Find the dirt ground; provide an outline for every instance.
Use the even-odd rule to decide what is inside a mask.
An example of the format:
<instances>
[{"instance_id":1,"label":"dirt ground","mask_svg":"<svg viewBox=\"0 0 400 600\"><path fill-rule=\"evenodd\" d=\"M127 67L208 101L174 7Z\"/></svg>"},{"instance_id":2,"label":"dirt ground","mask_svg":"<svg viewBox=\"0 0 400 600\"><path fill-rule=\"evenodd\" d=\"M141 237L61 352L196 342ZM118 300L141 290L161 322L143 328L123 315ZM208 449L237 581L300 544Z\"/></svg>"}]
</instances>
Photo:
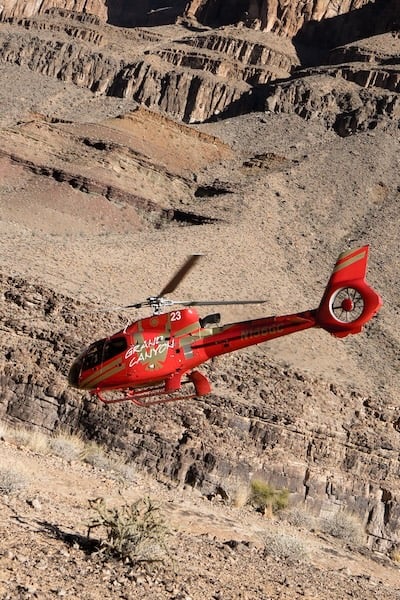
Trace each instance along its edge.
<instances>
[{"instance_id":1,"label":"dirt ground","mask_svg":"<svg viewBox=\"0 0 400 600\"><path fill-rule=\"evenodd\" d=\"M73 599L94 600L100 597L130 599L143 598L200 600L204 598L229 600L262 598L281 600L326 598L326 589L334 599L361 598L392 600L400 597L398 567L383 557L375 556L320 532L290 525L283 520L267 518L247 507L237 508L218 502L211 502L192 489L161 485L139 471L134 474L134 481L119 481L115 473L80 462L41 454L2 441L0 447L2 469L9 468L22 475L27 485L18 495L1 496L0 597L4 600L39 598L49 599L60 597ZM157 505L171 532L166 541L169 554L163 564L151 567L135 566L110 558L104 560L93 551L87 537L87 523L95 516L89 507L89 501L102 496L109 507L118 507L149 495ZM284 542L288 559L275 550L272 555L265 552L266 541L271 536ZM102 530L94 530L90 535L95 540L105 534Z\"/></svg>"}]
</instances>

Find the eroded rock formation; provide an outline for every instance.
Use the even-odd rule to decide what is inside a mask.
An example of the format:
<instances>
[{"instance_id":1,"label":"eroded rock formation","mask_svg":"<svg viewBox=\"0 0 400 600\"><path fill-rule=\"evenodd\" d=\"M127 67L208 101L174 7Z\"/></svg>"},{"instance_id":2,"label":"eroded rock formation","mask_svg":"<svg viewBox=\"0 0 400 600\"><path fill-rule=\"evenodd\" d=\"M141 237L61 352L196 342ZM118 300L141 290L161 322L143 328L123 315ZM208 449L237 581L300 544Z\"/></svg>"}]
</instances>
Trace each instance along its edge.
<instances>
[{"instance_id":1,"label":"eroded rock formation","mask_svg":"<svg viewBox=\"0 0 400 600\"><path fill-rule=\"evenodd\" d=\"M304 95L287 91L307 87L307 78L317 74L356 83L358 87L348 91L354 96L358 95L360 104L368 103L365 109L370 114L376 105L383 106L379 113L390 119L395 117L399 82L396 56L387 40L394 39L391 33L382 37L382 42L374 47L364 43L352 43L335 49L328 54L324 51L324 65L311 71L297 72L302 62L309 60L310 54L303 45L300 52L294 44L271 33L257 32L244 28L227 28L205 32L192 32L189 36L185 29L175 28L176 38L166 40L159 31L136 29L124 33L104 25L100 27L96 16L53 10L45 16L26 18L11 17L0 24L0 57L5 62L16 63L46 75L87 88L95 93L130 98L153 109L161 111L185 122L200 122L225 114L233 115L255 109L264 109L265 103L261 98L268 98L267 107L275 111L293 111L307 117L310 111L301 107ZM311 107L315 115L320 114L329 127L333 124L331 114L326 115L327 103L323 96L314 95ZM329 104L338 104L337 114L341 112L340 92L332 85ZM119 52L121 46L127 48L127 40L131 42L128 52ZM317 55L314 51L312 63Z\"/></svg>"},{"instance_id":2,"label":"eroded rock formation","mask_svg":"<svg viewBox=\"0 0 400 600\"><path fill-rule=\"evenodd\" d=\"M261 359L226 363L220 368L207 367L217 393L208 401L170 411L166 429L161 416L116 409L111 421L107 411L86 398L82 406L77 394L66 387L67 367L82 346L82 322L74 301L21 279L10 277L2 279L5 305L2 328L10 337L2 339L2 375L0 383L0 415L16 423L27 423L50 431L58 426L83 427L86 435L126 451L154 474L199 488L207 495L233 496L235 488L257 472L277 486L288 486L294 500L307 503L319 515L345 505L362 515L373 545L383 550L399 542L398 417L383 397L372 398L274 365L267 367ZM342 137L400 121L397 20L398 3L357 1L335 2L233 2L228 16L222 2L199 0L187 4L184 26L163 30L138 29L121 31L104 21L125 25L175 19L184 4L168 3L146 2L134 8L123 2L24 2L3 0L0 27L0 60L91 90L96 95L125 97L186 122L199 122L253 110L295 113L306 119L318 119ZM71 142L74 135L72 123L56 124L34 118L32 123L19 125L2 138L2 155L19 161L24 167L89 193L156 213L155 227L164 220L205 218L177 207L195 186L182 171L189 169L186 162L179 174L160 160L156 170L143 153L139 156L121 139L106 147L98 130L90 135L80 133L79 143ZM178 203L167 208L131 191L133 183L157 180L146 188L150 196L159 185ZM36 140L38 151L37 162L24 162L24 135ZM58 136L71 149L70 157L49 150L48 141ZM210 30L199 25L226 24L241 20L242 26ZM359 40L370 33L380 33L379 41ZM89 338L95 330L85 319L85 333ZM187 154L200 165L200 154ZM48 153L42 163L38 162L44 147ZM83 158L91 153L88 170ZM115 329L125 324L115 319ZM315 405L322 407L316 416Z\"/></svg>"},{"instance_id":3,"label":"eroded rock formation","mask_svg":"<svg viewBox=\"0 0 400 600\"><path fill-rule=\"evenodd\" d=\"M374 3L369 0L346 0L339 2L332 0L307 0L303 2L288 2L284 0L236 0L230 3L229 11L223 3L214 0L192 0L188 5L185 13L188 18L194 18L201 22L214 27L244 21L246 25L292 37L298 33L306 24L340 17ZM390 14L395 13L395 7L394 2L377 2L372 11L382 12L382 19L390 18ZM337 36L344 23L351 21L360 23L364 19L355 14L353 19L337 19L336 22L331 22L332 30L337 30ZM379 26L376 22L369 23L365 20L364 26L371 28Z\"/></svg>"},{"instance_id":4,"label":"eroded rock formation","mask_svg":"<svg viewBox=\"0 0 400 600\"><path fill-rule=\"evenodd\" d=\"M106 21L108 16L105 0L41 0L37 1L33 0L2 0L0 7L0 18L5 19L12 17L31 17L40 14L45 14L55 8L67 11L73 11L77 13L84 13L96 15L102 20Z\"/></svg>"},{"instance_id":5,"label":"eroded rock formation","mask_svg":"<svg viewBox=\"0 0 400 600\"><path fill-rule=\"evenodd\" d=\"M1 347L4 363L0 380L0 416L15 423L34 425L50 432L58 426L78 428L88 436L112 448L119 448L157 477L193 486L209 497L218 496L229 499L254 476L262 477L277 487L290 489L292 503L306 504L311 511L322 517L344 507L361 515L368 532L371 546L382 551L399 542L400 509L395 500L399 495L398 430L394 407L383 398L371 398L356 390L346 389L274 364L266 365L263 356L232 355L215 365L205 366L208 375L216 392L205 400L169 406L167 422L162 408L157 411L113 407L112 420L107 408L75 391L67 387L66 375L70 364L82 346L82 331L89 337L101 323L110 328L110 318L116 330L124 325L123 318L98 313L95 326L88 319L83 306L69 298L19 278L8 277L1 280L4 296L1 318L3 331L8 332L12 339L2 338Z\"/></svg>"}]
</instances>

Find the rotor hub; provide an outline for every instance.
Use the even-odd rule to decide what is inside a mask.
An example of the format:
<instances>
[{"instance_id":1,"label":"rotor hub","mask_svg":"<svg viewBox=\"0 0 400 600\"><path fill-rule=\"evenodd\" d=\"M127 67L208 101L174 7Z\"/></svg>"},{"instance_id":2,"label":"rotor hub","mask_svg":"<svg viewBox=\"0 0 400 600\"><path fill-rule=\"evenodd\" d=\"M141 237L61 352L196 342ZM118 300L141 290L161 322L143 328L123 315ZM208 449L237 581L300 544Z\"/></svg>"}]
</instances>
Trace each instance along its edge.
<instances>
[{"instance_id":1,"label":"rotor hub","mask_svg":"<svg viewBox=\"0 0 400 600\"><path fill-rule=\"evenodd\" d=\"M354 304L351 298L349 297L345 298L344 298L341 304L342 309L346 312L350 312L353 310L354 306Z\"/></svg>"}]
</instances>

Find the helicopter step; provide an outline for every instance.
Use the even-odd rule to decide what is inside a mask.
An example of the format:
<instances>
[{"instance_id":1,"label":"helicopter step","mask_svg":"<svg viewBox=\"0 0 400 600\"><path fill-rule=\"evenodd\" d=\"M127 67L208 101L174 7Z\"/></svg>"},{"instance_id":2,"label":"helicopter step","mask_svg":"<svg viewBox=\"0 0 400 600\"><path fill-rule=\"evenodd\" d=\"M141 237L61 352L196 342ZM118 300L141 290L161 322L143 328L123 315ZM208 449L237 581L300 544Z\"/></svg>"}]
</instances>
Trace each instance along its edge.
<instances>
[{"instance_id":1,"label":"helicopter step","mask_svg":"<svg viewBox=\"0 0 400 600\"><path fill-rule=\"evenodd\" d=\"M146 407L159 404L168 403L180 400L190 399L209 394L211 390L211 385L205 376L198 371L193 371L187 374L188 380L183 382L181 380L181 375L176 375L166 380L165 386L160 386L156 388L138 390L128 389L123 396L106 398L102 393L101 389L92 390L91 395L95 395L100 401L106 404L112 404L127 401L129 401L140 407ZM187 394L174 394L183 386L191 383L194 385L195 393ZM163 399L162 395L169 395ZM151 400L156 395L157 399Z\"/></svg>"}]
</instances>

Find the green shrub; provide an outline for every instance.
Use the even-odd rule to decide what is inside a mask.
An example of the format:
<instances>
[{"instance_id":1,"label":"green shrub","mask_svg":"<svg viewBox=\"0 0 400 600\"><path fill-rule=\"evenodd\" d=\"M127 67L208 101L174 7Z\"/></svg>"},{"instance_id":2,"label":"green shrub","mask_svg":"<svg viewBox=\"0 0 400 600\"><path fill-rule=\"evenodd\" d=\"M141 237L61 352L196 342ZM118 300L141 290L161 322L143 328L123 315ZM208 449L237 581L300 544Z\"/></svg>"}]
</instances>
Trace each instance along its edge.
<instances>
[{"instance_id":1,"label":"green shrub","mask_svg":"<svg viewBox=\"0 0 400 600\"><path fill-rule=\"evenodd\" d=\"M249 503L258 510L266 514L270 515L287 507L289 498L289 491L285 489L280 490L275 488L271 485L261 480L255 479L251 481Z\"/></svg>"},{"instance_id":2,"label":"green shrub","mask_svg":"<svg viewBox=\"0 0 400 600\"><path fill-rule=\"evenodd\" d=\"M143 562L150 563L164 561L168 554L166 543L166 538L168 531L158 507L153 504L149 498L141 499L129 504L125 504L116 508L108 508L103 497L89 501L90 507L95 514L88 524L88 538L92 530L100 527L105 533L105 538L100 540L100 552L105 556L112 557L135 564Z\"/></svg>"}]
</instances>

